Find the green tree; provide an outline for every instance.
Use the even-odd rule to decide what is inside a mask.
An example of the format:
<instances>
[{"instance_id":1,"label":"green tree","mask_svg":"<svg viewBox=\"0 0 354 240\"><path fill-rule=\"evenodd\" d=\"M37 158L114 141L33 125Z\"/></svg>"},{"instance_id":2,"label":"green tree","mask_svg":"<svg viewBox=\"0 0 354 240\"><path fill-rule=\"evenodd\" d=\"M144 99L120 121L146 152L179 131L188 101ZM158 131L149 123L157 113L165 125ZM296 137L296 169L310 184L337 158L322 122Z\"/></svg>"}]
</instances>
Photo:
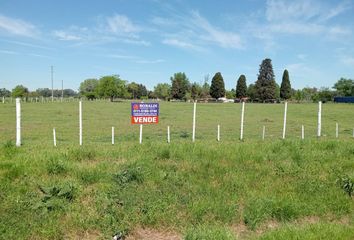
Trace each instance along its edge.
<instances>
[{"instance_id":1,"label":"green tree","mask_svg":"<svg viewBox=\"0 0 354 240\"><path fill-rule=\"evenodd\" d=\"M295 93L295 99L298 103L304 99L303 92L301 90L297 90Z\"/></svg>"},{"instance_id":2,"label":"green tree","mask_svg":"<svg viewBox=\"0 0 354 240\"><path fill-rule=\"evenodd\" d=\"M148 92L146 88L143 84L138 84L134 82L127 84L127 91L129 92L130 96L130 98L135 99L141 99L142 97L146 97L148 96Z\"/></svg>"},{"instance_id":3,"label":"green tree","mask_svg":"<svg viewBox=\"0 0 354 240\"><path fill-rule=\"evenodd\" d=\"M272 100L276 99L276 83L274 77L273 67L272 66L271 59L268 58L263 60L260 66L259 71L258 78L255 84L255 86L257 94L257 98L262 101Z\"/></svg>"},{"instance_id":4,"label":"green tree","mask_svg":"<svg viewBox=\"0 0 354 240\"><path fill-rule=\"evenodd\" d=\"M250 84L247 89L247 95L252 101L255 100L256 100L257 96L257 94L256 89L254 84Z\"/></svg>"},{"instance_id":5,"label":"green tree","mask_svg":"<svg viewBox=\"0 0 354 240\"><path fill-rule=\"evenodd\" d=\"M333 87L333 88L337 90L337 94L340 96L354 96L354 80L342 78L336 82Z\"/></svg>"},{"instance_id":6,"label":"green tree","mask_svg":"<svg viewBox=\"0 0 354 240\"><path fill-rule=\"evenodd\" d=\"M130 82L127 86L127 91L130 93L131 97L129 98L135 99L139 98L138 95L139 87L137 83L133 82L131 84Z\"/></svg>"},{"instance_id":7,"label":"green tree","mask_svg":"<svg viewBox=\"0 0 354 240\"><path fill-rule=\"evenodd\" d=\"M275 90L275 99L278 99L276 100L280 99L280 88L279 83L278 85L275 81L275 87L276 85Z\"/></svg>"},{"instance_id":8,"label":"green tree","mask_svg":"<svg viewBox=\"0 0 354 240\"><path fill-rule=\"evenodd\" d=\"M167 83L158 83L154 88L154 93L155 97L166 100L168 100L170 96L171 92L171 86Z\"/></svg>"},{"instance_id":9,"label":"green tree","mask_svg":"<svg viewBox=\"0 0 354 240\"><path fill-rule=\"evenodd\" d=\"M100 97L109 98L110 98L111 102L113 102L114 98L125 98L129 96L126 85L126 81L122 80L118 75L113 75L111 76L106 76L102 77L99 79L99 83L97 87L97 92Z\"/></svg>"},{"instance_id":10,"label":"green tree","mask_svg":"<svg viewBox=\"0 0 354 240\"><path fill-rule=\"evenodd\" d=\"M189 80L184 72L177 72L179 73L175 73L173 77L170 78L172 86L171 89L171 96L172 98L182 100L185 96L190 87L190 85Z\"/></svg>"},{"instance_id":11,"label":"green tree","mask_svg":"<svg viewBox=\"0 0 354 240\"><path fill-rule=\"evenodd\" d=\"M10 97L11 95L11 91L8 90L4 88L0 89L0 97Z\"/></svg>"},{"instance_id":12,"label":"green tree","mask_svg":"<svg viewBox=\"0 0 354 240\"><path fill-rule=\"evenodd\" d=\"M198 97L199 93L198 95L198 85L197 83L193 83L191 89L191 98L195 101Z\"/></svg>"},{"instance_id":13,"label":"green tree","mask_svg":"<svg viewBox=\"0 0 354 240\"><path fill-rule=\"evenodd\" d=\"M225 94L227 99L234 99L236 96L236 90L235 89L231 89L229 92L227 89Z\"/></svg>"},{"instance_id":14,"label":"green tree","mask_svg":"<svg viewBox=\"0 0 354 240\"><path fill-rule=\"evenodd\" d=\"M28 96L28 92L29 94L28 88L27 88L22 85L17 85L12 91L12 97L19 98L17 97L21 98L25 97L27 98Z\"/></svg>"},{"instance_id":15,"label":"green tree","mask_svg":"<svg viewBox=\"0 0 354 240\"><path fill-rule=\"evenodd\" d=\"M90 100L94 99L96 98L98 94L97 93L97 89L99 82L97 79L91 78L93 79L87 79L80 83L79 92L82 96L84 96ZM47 97L46 95L45 97Z\"/></svg>"},{"instance_id":16,"label":"green tree","mask_svg":"<svg viewBox=\"0 0 354 240\"><path fill-rule=\"evenodd\" d=\"M335 93L328 88L321 88L318 93L319 100L325 103L325 102L329 101L333 101L333 100Z\"/></svg>"},{"instance_id":17,"label":"green tree","mask_svg":"<svg viewBox=\"0 0 354 240\"><path fill-rule=\"evenodd\" d=\"M247 96L247 88L246 79L245 75L240 75L240 76L237 82L236 89L236 97L239 98L243 98Z\"/></svg>"},{"instance_id":18,"label":"green tree","mask_svg":"<svg viewBox=\"0 0 354 240\"><path fill-rule=\"evenodd\" d=\"M223 97L225 97L225 87L223 78L220 72L217 72L212 79L212 80L210 88L210 93L211 97L212 97L216 99Z\"/></svg>"},{"instance_id":19,"label":"green tree","mask_svg":"<svg viewBox=\"0 0 354 240\"><path fill-rule=\"evenodd\" d=\"M210 98L210 90L209 79L209 75L206 75L204 78L204 82L201 88L200 97L201 98Z\"/></svg>"},{"instance_id":20,"label":"green tree","mask_svg":"<svg viewBox=\"0 0 354 240\"><path fill-rule=\"evenodd\" d=\"M280 90L280 98L286 100L290 99L291 97L292 92L291 89L291 82L290 84L289 74L287 69L285 69L283 73L281 85Z\"/></svg>"}]
</instances>

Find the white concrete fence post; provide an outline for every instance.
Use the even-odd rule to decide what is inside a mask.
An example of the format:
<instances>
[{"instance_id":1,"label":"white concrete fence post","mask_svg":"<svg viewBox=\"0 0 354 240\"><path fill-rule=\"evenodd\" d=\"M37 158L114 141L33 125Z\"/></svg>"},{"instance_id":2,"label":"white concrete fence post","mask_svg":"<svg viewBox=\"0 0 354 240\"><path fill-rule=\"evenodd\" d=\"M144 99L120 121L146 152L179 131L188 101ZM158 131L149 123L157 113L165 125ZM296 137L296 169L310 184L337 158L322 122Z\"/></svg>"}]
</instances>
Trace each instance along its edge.
<instances>
[{"instance_id":1,"label":"white concrete fence post","mask_svg":"<svg viewBox=\"0 0 354 240\"><path fill-rule=\"evenodd\" d=\"M321 137L321 133L322 117L322 103L323 102L319 101L318 114L318 126L317 133L317 137Z\"/></svg>"},{"instance_id":2,"label":"white concrete fence post","mask_svg":"<svg viewBox=\"0 0 354 240\"><path fill-rule=\"evenodd\" d=\"M21 146L21 105L20 98L16 98L16 146L19 147Z\"/></svg>"},{"instance_id":3,"label":"white concrete fence post","mask_svg":"<svg viewBox=\"0 0 354 240\"><path fill-rule=\"evenodd\" d=\"M304 140L305 136L304 124L303 126L302 124L301 133L301 139Z\"/></svg>"},{"instance_id":4,"label":"white concrete fence post","mask_svg":"<svg viewBox=\"0 0 354 240\"><path fill-rule=\"evenodd\" d=\"M266 139L265 138L265 134L266 128L267 127L263 126L262 136L262 140Z\"/></svg>"},{"instance_id":5,"label":"white concrete fence post","mask_svg":"<svg viewBox=\"0 0 354 240\"><path fill-rule=\"evenodd\" d=\"M112 145L116 144L115 143L115 141L114 130L115 130L113 126L112 127Z\"/></svg>"},{"instance_id":6,"label":"white concrete fence post","mask_svg":"<svg viewBox=\"0 0 354 240\"><path fill-rule=\"evenodd\" d=\"M170 143L170 126L168 126L167 129L167 142Z\"/></svg>"},{"instance_id":7,"label":"white concrete fence post","mask_svg":"<svg viewBox=\"0 0 354 240\"><path fill-rule=\"evenodd\" d=\"M217 125L217 140L219 143L220 139L220 125Z\"/></svg>"},{"instance_id":8,"label":"white concrete fence post","mask_svg":"<svg viewBox=\"0 0 354 240\"><path fill-rule=\"evenodd\" d=\"M53 130L53 143L55 148L57 146L56 139L56 131L54 127Z\"/></svg>"},{"instance_id":9,"label":"white concrete fence post","mask_svg":"<svg viewBox=\"0 0 354 240\"><path fill-rule=\"evenodd\" d=\"M337 122L336 124L336 138L340 137L339 136L339 126Z\"/></svg>"},{"instance_id":10,"label":"white concrete fence post","mask_svg":"<svg viewBox=\"0 0 354 240\"><path fill-rule=\"evenodd\" d=\"M80 101L79 104L79 145L82 146L83 139L82 138L82 133L83 129L82 122L82 101Z\"/></svg>"},{"instance_id":11,"label":"white concrete fence post","mask_svg":"<svg viewBox=\"0 0 354 240\"><path fill-rule=\"evenodd\" d=\"M245 106L245 102L242 102L241 118L240 134L240 140L243 140L244 124L244 116Z\"/></svg>"},{"instance_id":12,"label":"white concrete fence post","mask_svg":"<svg viewBox=\"0 0 354 240\"><path fill-rule=\"evenodd\" d=\"M144 125L140 124L140 130L139 139L139 143L142 144L142 138L143 134L142 136L143 132L143 126Z\"/></svg>"},{"instance_id":13,"label":"white concrete fence post","mask_svg":"<svg viewBox=\"0 0 354 240\"><path fill-rule=\"evenodd\" d=\"M287 102L285 102L284 111L284 117L283 126L283 130L282 139L285 139L286 133L286 129L287 113Z\"/></svg>"},{"instance_id":14,"label":"white concrete fence post","mask_svg":"<svg viewBox=\"0 0 354 240\"><path fill-rule=\"evenodd\" d=\"M193 117L193 123L192 138L192 142L195 142L195 138L196 122L196 101L194 102Z\"/></svg>"},{"instance_id":15,"label":"white concrete fence post","mask_svg":"<svg viewBox=\"0 0 354 240\"><path fill-rule=\"evenodd\" d=\"M2 100L3 105L5 102L5 97L3 95Z\"/></svg>"}]
</instances>

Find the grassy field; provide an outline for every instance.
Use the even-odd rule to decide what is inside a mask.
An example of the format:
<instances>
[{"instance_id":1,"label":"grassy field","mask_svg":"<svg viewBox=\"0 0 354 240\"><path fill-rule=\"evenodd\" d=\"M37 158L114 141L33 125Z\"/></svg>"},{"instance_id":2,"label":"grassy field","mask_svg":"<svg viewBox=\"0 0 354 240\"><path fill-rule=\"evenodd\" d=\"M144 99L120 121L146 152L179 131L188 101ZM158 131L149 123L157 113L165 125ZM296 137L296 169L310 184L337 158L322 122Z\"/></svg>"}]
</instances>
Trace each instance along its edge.
<instances>
[{"instance_id":1,"label":"grassy field","mask_svg":"<svg viewBox=\"0 0 354 240\"><path fill-rule=\"evenodd\" d=\"M111 239L113 234L119 233L131 239L354 239L354 202L352 197L354 173L354 140L351 135L354 124L354 105L323 104L323 136L320 140L316 138L317 118L317 104L289 104L287 139L281 140L284 104L246 104L244 141L239 141L240 117L240 104L198 104L196 142L192 145L191 138L193 105L186 103L161 103L159 125L144 126L143 144L138 144L139 127L130 125L130 103L83 102L84 146L78 146L78 102L73 102L59 103L32 103L22 104L22 123L23 146L19 148L14 147L15 129L15 104L0 104L0 239ZM52 146L52 127L57 131L58 148ZM111 145L111 126L116 127L116 145ZM171 126L171 144L166 144L166 127ZM221 124L221 142L216 141L216 125ZM300 141L301 124L305 125L306 140ZM262 125L266 125L266 141L261 140ZM335 122L339 123L339 139L335 138Z\"/></svg>"}]
</instances>

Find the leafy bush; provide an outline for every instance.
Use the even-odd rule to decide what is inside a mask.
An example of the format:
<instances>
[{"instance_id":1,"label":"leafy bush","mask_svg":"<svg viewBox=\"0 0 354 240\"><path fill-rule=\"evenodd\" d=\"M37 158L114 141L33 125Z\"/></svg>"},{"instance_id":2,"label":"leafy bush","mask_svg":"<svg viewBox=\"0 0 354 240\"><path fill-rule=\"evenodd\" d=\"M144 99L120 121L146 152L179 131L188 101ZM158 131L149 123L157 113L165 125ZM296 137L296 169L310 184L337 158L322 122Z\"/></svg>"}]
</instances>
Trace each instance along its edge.
<instances>
[{"instance_id":1,"label":"leafy bush","mask_svg":"<svg viewBox=\"0 0 354 240\"><path fill-rule=\"evenodd\" d=\"M131 166L124 170L114 175L114 179L118 184L118 185L122 187L132 182L142 183L144 179L143 176L143 174L140 167Z\"/></svg>"},{"instance_id":2,"label":"leafy bush","mask_svg":"<svg viewBox=\"0 0 354 240\"><path fill-rule=\"evenodd\" d=\"M353 197L352 196L354 189L354 180L349 177L348 175L343 175L345 176L339 177L338 176L337 183L343 191L349 195L349 197Z\"/></svg>"},{"instance_id":3,"label":"leafy bush","mask_svg":"<svg viewBox=\"0 0 354 240\"><path fill-rule=\"evenodd\" d=\"M77 187L70 183L64 183L66 184L49 186L50 187L39 186L39 190L44 194L42 198L41 197L41 202L36 205L35 208L39 209L43 208L49 211L53 211L66 208L65 207L66 203L71 202L75 199L77 191Z\"/></svg>"}]
</instances>

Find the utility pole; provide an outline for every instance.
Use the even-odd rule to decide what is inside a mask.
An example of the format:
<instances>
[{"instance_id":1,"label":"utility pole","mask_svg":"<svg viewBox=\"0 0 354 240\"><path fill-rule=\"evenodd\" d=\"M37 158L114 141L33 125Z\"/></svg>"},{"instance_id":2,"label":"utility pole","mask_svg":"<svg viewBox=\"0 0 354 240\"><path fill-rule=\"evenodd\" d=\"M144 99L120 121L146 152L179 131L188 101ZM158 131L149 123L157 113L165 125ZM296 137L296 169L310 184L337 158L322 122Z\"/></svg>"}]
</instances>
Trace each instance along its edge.
<instances>
[{"instance_id":1,"label":"utility pole","mask_svg":"<svg viewBox=\"0 0 354 240\"><path fill-rule=\"evenodd\" d=\"M63 95L64 97L63 88L63 79L62 81L62 92L61 101L63 101Z\"/></svg>"},{"instance_id":2,"label":"utility pole","mask_svg":"<svg viewBox=\"0 0 354 240\"><path fill-rule=\"evenodd\" d=\"M52 91L52 102L54 102L54 97L53 82L53 66L51 66L51 77Z\"/></svg>"}]
</instances>

